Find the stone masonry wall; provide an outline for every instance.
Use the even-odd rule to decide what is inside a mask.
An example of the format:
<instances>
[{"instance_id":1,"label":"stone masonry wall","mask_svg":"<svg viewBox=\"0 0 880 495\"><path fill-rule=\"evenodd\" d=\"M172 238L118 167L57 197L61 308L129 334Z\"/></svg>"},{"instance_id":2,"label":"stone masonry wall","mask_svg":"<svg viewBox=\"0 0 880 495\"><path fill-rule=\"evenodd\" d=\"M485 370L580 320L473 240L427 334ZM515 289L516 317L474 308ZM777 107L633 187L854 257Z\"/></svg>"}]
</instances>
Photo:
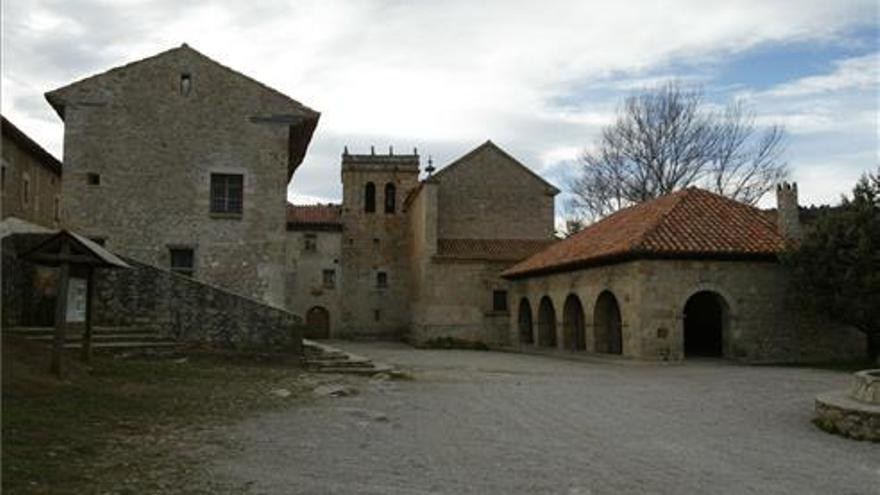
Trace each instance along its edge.
<instances>
[{"instance_id":1,"label":"stone masonry wall","mask_svg":"<svg viewBox=\"0 0 880 495\"><path fill-rule=\"evenodd\" d=\"M61 200L62 190L62 178L40 163L38 159L5 134L2 138L2 162L4 182L0 197L2 197L2 218L15 217L50 228L59 227L60 218L56 218L55 203ZM27 202L24 197L24 183L26 179L30 189Z\"/></svg>"},{"instance_id":2,"label":"stone masonry wall","mask_svg":"<svg viewBox=\"0 0 880 495\"><path fill-rule=\"evenodd\" d=\"M65 181L64 210L75 230L89 236L106 238L106 246L115 252L155 266L169 267L171 246L195 249L195 278L280 307L284 305L284 291L286 186L288 182L289 123L271 121L274 115L296 115L302 109L285 96L228 69L184 46L94 77L54 92L53 98L65 101L65 129L64 144ZM210 177L212 173L243 174L243 211L241 215L210 213ZM189 92L181 90L182 77L189 76ZM89 184L89 174L99 174L100 184Z\"/></svg>"},{"instance_id":3,"label":"stone masonry wall","mask_svg":"<svg viewBox=\"0 0 880 495\"><path fill-rule=\"evenodd\" d=\"M156 331L181 341L211 343L229 347L250 348L284 348L298 351L301 347L301 317L266 304L190 278L129 259L133 270L102 270L98 272L95 305L95 324L101 326L136 326Z\"/></svg>"},{"instance_id":4,"label":"stone masonry wall","mask_svg":"<svg viewBox=\"0 0 880 495\"><path fill-rule=\"evenodd\" d=\"M334 338L339 332L342 325L340 318L341 312L340 301L343 296L340 288L343 275L341 268L341 249L342 233L338 231L318 230L297 230L287 232L286 298L285 305L286 309L305 318L309 309L315 307L322 307L328 311L330 318L330 336ZM317 243L316 250L312 252L304 251L305 237L308 233L314 235ZM335 285L328 285L323 282L323 270L333 270L335 274Z\"/></svg>"},{"instance_id":5,"label":"stone masonry wall","mask_svg":"<svg viewBox=\"0 0 880 495\"><path fill-rule=\"evenodd\" d=\"M556 314L558 347L563 348L562 308L566 297L572 293L579 298L584 310L587 351L594 351L593 315L596 301L601 291L610 290L618 301L623 322L623 355L631 357L652 360L679 360L684 358L683 310L688 299L697 292L709 291L721 296L725 304L727 324L723 332L723 357L750 362L808 362L863 357L865 350L865 337L855 330L809 315L790 306L786 292L791 290L782 267L772 262L669 260L643 260L517 280L512 284L511 342L518 342L517 306L523 297L532 305L533 329L537 332L538 304L541 297L550 295Z\"/></svg>"},{"instance_id":6,"label":"stone masonry wall","mask_svg":"<svg viewBox=\"0 0 880 495\"><path fill-rule=\"evenodd\" d=\"M343 193L341 262L344 275L340 289L343 295L340 336L360 338L401 338L408 330L410 322L410 246L409 221L404 208L404 200L411 191L418 186L419 155L383 155L343 155L342 170ZM364 211L365 186L369 182L375 184L375 212L369 213ZM390 183L395 186L395 212L385 213L385 186ZM387 275L387 285L381 288L376 281L380 271Z\"/></svg>"},{"instance_id":7,"label":"stone masonry wall","mask_svg":"<svg viewBox=\"0 0 880 495\"><path fill-rule=\"evenodd\" d=\"M554 230L554 189L507 156L493 145L483 145L472 154L437 174L436 179L439 183L438 200L438 238L548 239L553 237Z\"/></svg>"}]
</instances>

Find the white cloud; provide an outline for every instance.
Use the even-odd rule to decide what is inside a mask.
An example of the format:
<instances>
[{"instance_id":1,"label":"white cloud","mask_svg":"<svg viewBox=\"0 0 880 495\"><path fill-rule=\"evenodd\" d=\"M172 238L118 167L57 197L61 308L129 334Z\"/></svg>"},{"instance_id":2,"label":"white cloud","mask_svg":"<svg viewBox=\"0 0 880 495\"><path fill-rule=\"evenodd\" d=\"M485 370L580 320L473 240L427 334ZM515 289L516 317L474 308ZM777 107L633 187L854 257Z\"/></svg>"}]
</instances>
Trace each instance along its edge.
<instances>
[{"instance_id":1,"label":"white cloud","mask_svg":"<svg viewBox=\"0 0 880 495\"><path fill-rule=\"evenodd\" d=\"M830 2L822 0L783 1L747 0L725 3L685 0L675 2L509 1L475 1L419 2L318 0L200 3L171 0L111 2L94 1L8 0L3 2L3 112L55 153L61 152L61 123L42 99L42 93L93 73L187 42L200 51L323 112L310 152L292 184L299 194L324 200L339 198L338 157L343 144L406 147L417 146L440 166L490 137L538 170L588 144L612 115L617 96L586 100L572 106L559 106L558 98L601 81L616 81L617 92L650 80L672 62L714 61L762 44L834 38L843 30L875 14L872 1ZM817 114L805 111L799 127L826 125ZM821 80L802 84L833 89L843 83ZM776 114L798 114L781 108Z\"/></svg>"}]
</instances>

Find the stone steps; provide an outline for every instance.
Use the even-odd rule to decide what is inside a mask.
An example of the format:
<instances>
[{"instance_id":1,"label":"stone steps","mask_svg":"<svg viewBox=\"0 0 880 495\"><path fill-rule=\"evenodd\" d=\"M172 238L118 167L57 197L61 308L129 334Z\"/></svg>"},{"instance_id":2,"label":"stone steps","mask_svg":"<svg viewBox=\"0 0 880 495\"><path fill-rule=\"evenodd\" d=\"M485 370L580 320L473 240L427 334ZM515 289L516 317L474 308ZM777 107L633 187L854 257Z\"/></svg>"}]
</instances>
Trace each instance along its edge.
<instances>
[{"instance_id":1,"label":"stone steps","mask_svg":"<svg viewBox=\"0 0 880 495\"><path fill-rule=\"evenodd\" d=\"M113 352L133 350L164 349L171 349L181 345L176 341L163 336L157 332L142 328L134 327L94 327L92 331L92 341L91 346L93 350ZM3 329L3 334L49 345L54 341L54 327L11 327ZM65 338L64 349L80 349L82 345L82 330L78 328L68 328Z\"/></svg>"},{"instance_id":2,"label":"stone steps","mask_svg":"<svg viewBox=\"0 0 880 495\"><path fill-rule=\"evenodd\" d=\"M382 364L378 364L367 358L346 352L340 349L310 340L304 338L303 343L305 365L309 370L322 373L351 374L371 376L381 373L387 373L392 371L392 367Z\"/></svg>"}]
</instances>

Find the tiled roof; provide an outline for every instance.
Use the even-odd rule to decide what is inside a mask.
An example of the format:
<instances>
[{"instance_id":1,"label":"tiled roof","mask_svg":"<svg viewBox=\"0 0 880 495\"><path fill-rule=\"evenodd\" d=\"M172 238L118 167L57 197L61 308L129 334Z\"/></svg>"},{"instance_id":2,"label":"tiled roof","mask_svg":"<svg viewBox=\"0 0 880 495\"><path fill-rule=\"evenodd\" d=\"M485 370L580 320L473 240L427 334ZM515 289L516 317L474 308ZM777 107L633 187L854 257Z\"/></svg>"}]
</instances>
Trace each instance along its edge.
<instances>
[{"instance_id":1,"label":"tiled roof","mask_svg":"<svg viewBox=\"0 0 880 495\"><path fill-rule=\"evenodd\" d=\"M438 251L437 256L442 258L496 261L508 261L513 262L521 260L545 248L556 241L552 239L543 240L537 239L438 239Z\"/></svg>"},{"instance_id":2,"label":"tiled roof","mask_svg":"<svg viewBox=\"0 0 880 495\"><path fill-rule=\"evenodd\" d=\"M288 227L304 229L312 227L341 229L341 206L335 204L299 205L287 204L287 219Z\"/></svg>"},{"instance_id":3,"label":"tiled roof","mask_svg":"<svg viewBox=\"0 0 880 495\"><path fill-rule=\"evenodd\" d=\"M726 259L772 257L784 248L785 242L772 221L759 209L701 189L689 188L621 210L586 228L580 232L551 246L505 271L502 275L514 277L557 271L641 257L692 257Z\"/></svg>"}]
</instances>

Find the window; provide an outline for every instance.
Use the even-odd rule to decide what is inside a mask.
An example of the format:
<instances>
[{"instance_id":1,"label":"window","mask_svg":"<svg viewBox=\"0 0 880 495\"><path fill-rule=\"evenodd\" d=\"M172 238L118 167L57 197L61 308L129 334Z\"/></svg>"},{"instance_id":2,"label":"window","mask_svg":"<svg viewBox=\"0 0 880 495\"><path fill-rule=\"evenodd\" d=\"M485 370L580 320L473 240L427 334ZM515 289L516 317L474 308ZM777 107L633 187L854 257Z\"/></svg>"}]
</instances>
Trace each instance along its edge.
<instances>
[{"instance_id":1,"label":"window","mask_svg":"<svg viewBox=\"0 0 880 495\"><path fill-rule=\"evenodd\" d=\"M56 222L60 222L61 217L60 208L60 198L57 196L55 196L54 201L54 219Z\"/></svg>"},{"instance_id":2,"label":"window","mask_svg":"<svg viewBox=\"0 0 880 495\"><path fill-rule=\"evenodd\" d=\"M4 165L0 170L0 191L1 189L4 193L5 191L6 175L6 168Z\"/></svg>"},{"instance_id":3,"label":"window","mask_svg":"<svg viewBox=\"0 0 880 495\"><path fill-rule=\"evenodd\" d=\"M393 183L387 183L385 187L385 212L386 214L395 212L396 194L396 189Z\"/></svg>"},{"instance_id":4,"label":"window","mask_svg":"<svg viewBox=\"0 0 880 495\"><path fill-rule=\"evenodd\" d=\"M323 287L330 289L335 288L335 270L331 269L326 269L322 271L323 279Z\"/></svg>"},{"instance_id":5,"label":"window","mask_svg":"<svg viewBox=\"0 0 880 495\"><path fill-rule=\"evenodd\" d=\"M364 208L364 212L371 213L375 212L375 186L372 182L368 182L365 187L364 202L365 200Z\"/></svg>"},{"instance_id":6,"label":"window","mask_svg":"<svg viewBox=\"0 0 880 495\"><path fill-rule=\"evenodd\" d=\"M22 188L22 203L27 206L30 202L30 180L26 175L23 179Z\"/></svg>"},{"instance_id":7,"label":"window","mask_svg":"<svg viewBox=\"0 0 880 495\"><path fill-rule=\"evenodd\" d=\"M192 86L192 79L190 74L184 73L180 75L180 94L183 96L188 96L191 90Z\"/></svg>"},{"instance_id":8,"label":"window","mask_svg":"<svg viewBox=\"0 0 880 495\"><path fill-rule=\"evenodd\" d=\"M243 175L239 174L211 174L211 182L210 186L211 194L211 202L210 211L213 213L222 213L241 214L243 205Z\"/></svg>"},{"instance_id":9,"label":"window","mask_svg":"<svg viewBox=\"0 0 880 495\"><path fill-rule=\"evenodd\" d=\"M101 179L100 174L94 173L88 173L87 176L87 184L90 185L100 185L101 181Z\"/></svg>"},{"instance_id":10,"label":"window","mask_svg":"<svg viewBox=\"0 0 880 495\"><path fill-rule=\"evenodd\" d=\"M303 250L306 252L317 252L317 234L304 234L304 241Z\"/></svg>"},{"instance_id":11,"label":"window","mask_svg":"<svg viewBox=\"0 0 880 495\"><path fill-rule=\"evenodd\" d=\"M379 288L387 288L388 286L388 280L387 273L383 272L379 272L377 273L376 282L376 286Z\"/></svg>"},{"instance_id":12,"label":"window","mask_svg":"<svg viewBox=\"0 0 880 495\"><path fill-rule=\"evenodd\" d=\"M380 321L381 314L379 309L375 309L374 312L374 321Z\"/></svg>"},{"instance_id":13,"label":"window","mask_svg":"<svg viewBox=\"0 0 880 495\"><path fill-rule=\"evenodd\" d=\"M193 276L194 272L194 252L192 248L170 248L170 268L173 272L188 276Z\"/></svg>"},{"instance_id":14,"label":"window","mask_svg":"<svg viewBox=\"0 0 880 495\"><path fill-rule=\"evenodd\" d=\"M493 290L493 311L500 312L504 312L508 311L507 296L507 291L503 290Z\"/></svg>"},{"instance_id":15,"label":"window","mask_svg":"<svg viewBox=\"0 0 880 495\"><path fill-rule=\"evenodd\" d=\"M90 241L91 239L92 241L100 246L105 246L106 242L106 237L90 237Z\"/></svg>"}]
</instances>

